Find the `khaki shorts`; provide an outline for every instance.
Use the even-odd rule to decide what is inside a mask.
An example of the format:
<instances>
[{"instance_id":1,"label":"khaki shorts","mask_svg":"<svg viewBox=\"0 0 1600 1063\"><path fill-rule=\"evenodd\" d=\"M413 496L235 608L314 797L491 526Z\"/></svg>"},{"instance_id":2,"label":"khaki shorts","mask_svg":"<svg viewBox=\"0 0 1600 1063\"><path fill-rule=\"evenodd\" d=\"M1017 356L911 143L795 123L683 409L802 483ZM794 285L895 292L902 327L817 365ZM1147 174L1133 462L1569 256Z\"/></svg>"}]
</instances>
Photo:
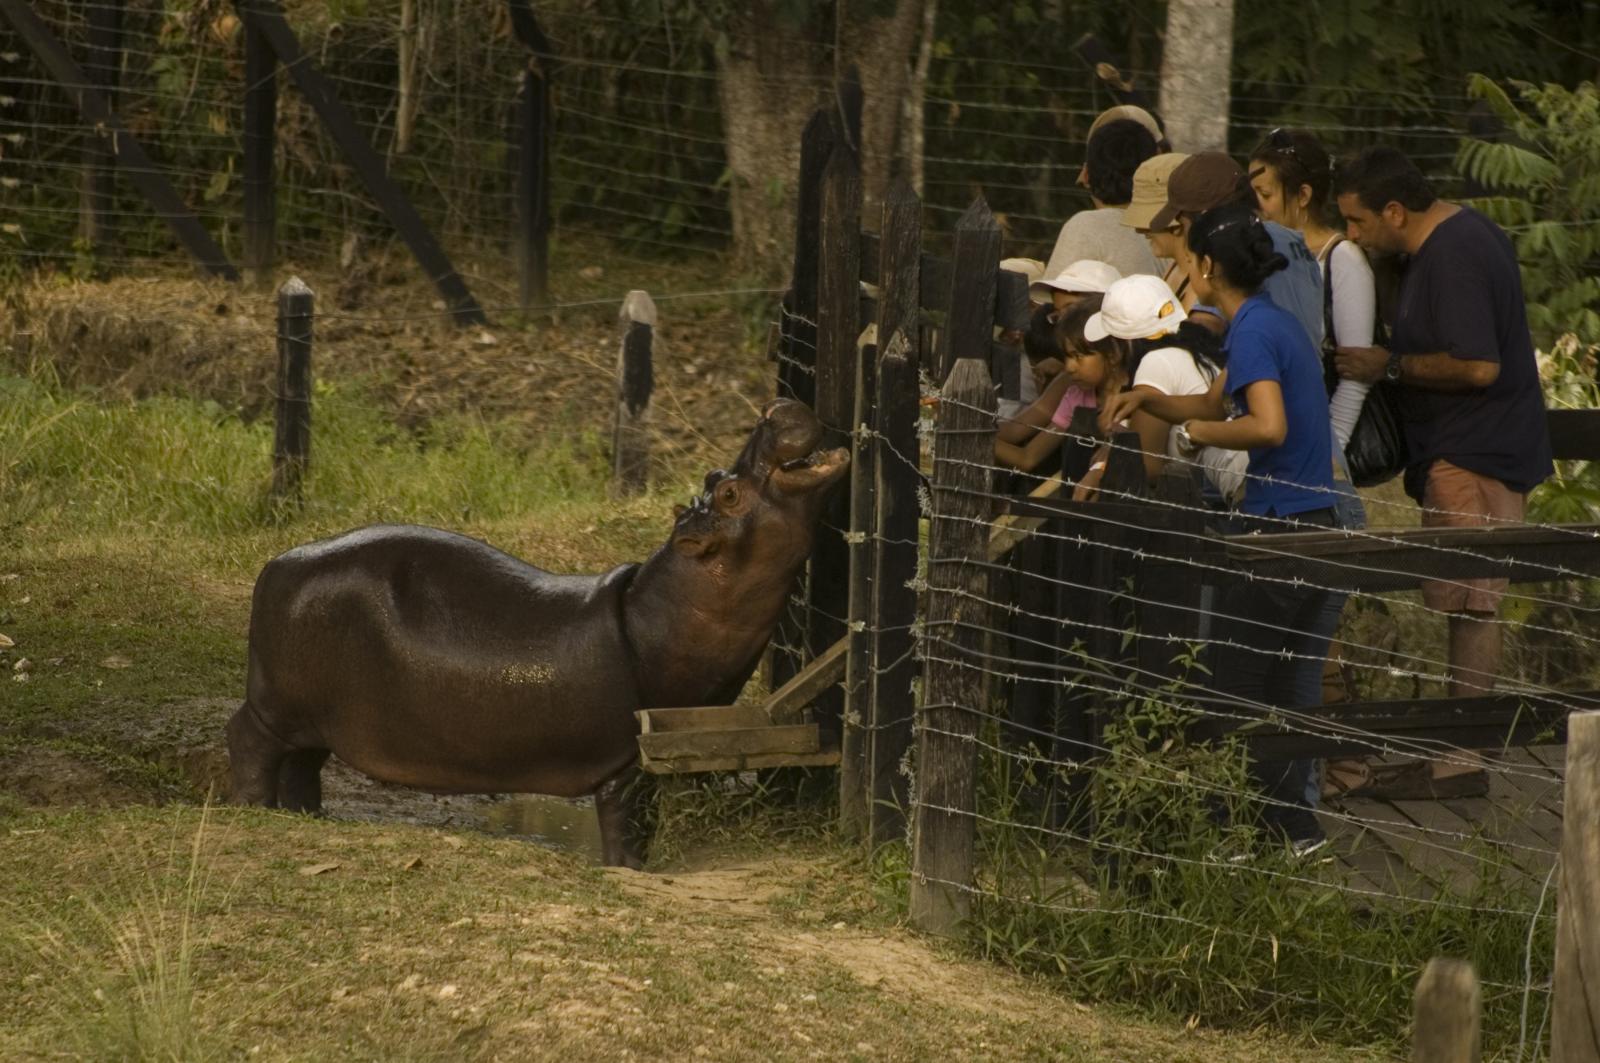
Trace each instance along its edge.
<instances>
[{"instance_id":1,"label":"khaki shorts","mask_svg":"<svg viewBox=\"0 0 1600 1063\"><path fill-rule=\"evenodd\" d=\"M1464 469L1440 458L1432 463L1424 490L1421 522L1424 527L1464 527L1522 522L1525 515L1526 494L1512 490L1499 480ZM1448 612L1495 613L1508 582L1503 578L1421 583L1423 602L1430 608Z\"/></svg>"}]
</instances>

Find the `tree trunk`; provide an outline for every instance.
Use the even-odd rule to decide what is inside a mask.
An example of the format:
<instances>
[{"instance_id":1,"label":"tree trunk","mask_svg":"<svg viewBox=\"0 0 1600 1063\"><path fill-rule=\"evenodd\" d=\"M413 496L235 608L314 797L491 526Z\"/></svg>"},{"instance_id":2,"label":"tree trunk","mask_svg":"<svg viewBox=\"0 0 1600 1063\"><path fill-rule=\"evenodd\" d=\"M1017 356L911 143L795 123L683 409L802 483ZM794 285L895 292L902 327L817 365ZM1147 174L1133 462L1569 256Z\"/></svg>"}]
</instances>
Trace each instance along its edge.
<instances>
[{"instance_id":1,"label":"tree trunk","mask_svg":"<svg viewBox=\"0 0 1600 1063\"><path fill-rule=\"evenodd\" d=\"M774 0L756 0L734 14L727 27L728 43L725 52L719 52L719 91L730 180L730 205L736 266L753 276L779 280L791 260L800 139L805 124L822 99L831 73L817 37L787 23Z\"/></svg>"},{"instance_id":2,"label":"tree trunk","mask_svg":"<svg viewBox=\"0 0 1600 1063\"><path fill-rule=\"evenodd\" d=\"M869 15L871 0L841 5L836 22L830 25L819 19L798 25L782 0L758 0L742 7L726 26L728 45L719 56L719 90L731 183L730 196L736 265L754 276L774 276L791 260L800 135L815 107L833 99L833 81L854 63L858 69L864 94L861 160L866 207L862 217L872 219L895 168L906 97L913 77L913 60L923 28L924 7L935 0L897 0L893 12L880 18ZM838 44L830 59L828 44Z\"/></svg>"},{"instance_id":3,"label":"tree trunk","mask_svg":"<svg viewBox=\"0 0 1600 1063\"><path fill-rule=\"evenodd\" d=\"M917 51L923 35L925 7L931 11L937 0L896 0L893 12L881 18L867 13L884 5L859 0L854 4L839 4L839 48L836 54L836 77L841 78L851 64L859 71L864 100L862 121L861 172L863 196L863 219L876 219L890 179L902 171L897 168L906 100L912 88Z\"/></svg>"},{"instance_id":4,"label":"tree trunk","mask_svg":"<svg viewBox=\"0 0 1600 1063\"><path fill-rule=\"evenodd\" d=\"M1161 74L1160 109L1174 150L1190 153L1207 150L1227 150L1234 11L1234 0L1169 0Z\"/></svg>"}]
</instances>

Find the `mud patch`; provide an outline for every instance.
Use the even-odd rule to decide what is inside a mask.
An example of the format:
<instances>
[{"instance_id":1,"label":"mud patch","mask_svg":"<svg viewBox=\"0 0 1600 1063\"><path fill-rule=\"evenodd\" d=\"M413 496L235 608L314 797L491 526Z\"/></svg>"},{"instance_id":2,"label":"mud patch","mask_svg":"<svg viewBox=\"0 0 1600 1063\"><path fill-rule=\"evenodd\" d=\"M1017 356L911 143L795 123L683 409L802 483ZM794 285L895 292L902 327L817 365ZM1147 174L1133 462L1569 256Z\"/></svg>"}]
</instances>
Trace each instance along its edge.
<instances>
[{"instance_id":1,"label":"mud patch","mask_svg":"<svg viewBox=\"0 0 1600 1063\"><path fill-rule=\"evenodd\" d=\"M113 807L149 802L148 790L117 779L114 770L73 754L46 750L37 750L0 758L0 779L4 780L2 790L30 806L62 806Z\"/></svg>"}]
</instances>

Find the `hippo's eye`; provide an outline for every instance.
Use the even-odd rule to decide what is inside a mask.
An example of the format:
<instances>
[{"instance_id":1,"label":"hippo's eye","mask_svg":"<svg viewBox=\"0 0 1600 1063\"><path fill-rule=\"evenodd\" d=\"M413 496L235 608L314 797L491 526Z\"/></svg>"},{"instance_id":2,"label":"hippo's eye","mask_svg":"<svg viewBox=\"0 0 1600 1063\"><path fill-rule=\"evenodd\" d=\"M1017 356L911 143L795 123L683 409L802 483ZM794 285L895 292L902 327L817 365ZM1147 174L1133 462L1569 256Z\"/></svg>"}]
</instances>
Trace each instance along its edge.
<instances>
[{"instance_id":1,"label":"hippo's eye","mask_svg":"<svg viewBox=\"0 0 1600 1063\"><path fill-rule=\"evenodd\" d=\"M738 502L740 492L736 483L730 480L724 482L718 487L716 496L719 503L725 506L733 506Z\"/></svg>"}]
</instances>

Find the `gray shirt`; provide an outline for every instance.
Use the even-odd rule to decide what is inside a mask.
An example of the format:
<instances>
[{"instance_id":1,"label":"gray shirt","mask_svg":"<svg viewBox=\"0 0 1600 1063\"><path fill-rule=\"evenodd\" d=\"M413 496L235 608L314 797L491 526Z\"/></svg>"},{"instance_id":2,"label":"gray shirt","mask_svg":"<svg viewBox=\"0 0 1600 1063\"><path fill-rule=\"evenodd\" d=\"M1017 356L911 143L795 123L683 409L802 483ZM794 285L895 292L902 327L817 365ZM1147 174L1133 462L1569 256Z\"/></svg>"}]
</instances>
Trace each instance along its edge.
<instances>
[{"instance_id":1,"label":"gray shirt","mask_svg":"<svg viewBox=\"0 0 1600 1063\"><path fill-rule=\"evenodd\" d=\"M1124 277L1137 274L1161 275L1156 261L1145 239L1132 228L1122 223L1123 207L1107 207L1080 211L1067 220L1061 229L1045 270L1044 278L1053 278L1075 261L1091 260L1104 262L1116 268Z\"/></svg>"}]
</instances>

